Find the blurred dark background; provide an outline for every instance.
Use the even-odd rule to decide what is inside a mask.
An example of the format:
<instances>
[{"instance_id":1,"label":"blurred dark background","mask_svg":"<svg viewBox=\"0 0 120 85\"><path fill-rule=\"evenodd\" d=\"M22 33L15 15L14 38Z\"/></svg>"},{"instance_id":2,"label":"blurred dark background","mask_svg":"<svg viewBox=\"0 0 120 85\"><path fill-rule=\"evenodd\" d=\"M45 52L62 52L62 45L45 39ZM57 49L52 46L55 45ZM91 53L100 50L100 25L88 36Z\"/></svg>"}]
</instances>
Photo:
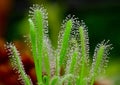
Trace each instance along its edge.
<instances>
[{"instance_id":1,"label":"blurred dark background","mask_svg":"<svg viewBox=\"0 0 120 85\"><path fill-rule=\"evenodd\" d=\"M95 45L105 39L106 40L110 40L110 43L112 43L114 48L112 51L111 55L118 57L120 54L119 50L120 46L120 37L119 39L120 33L119 34L120 30L120 1L118 0L73 0L62 0L58 1L52 0L34 0L30 2L29 0L12 0L10 1L14 1L11 11L9 14L9 22L7 26L6 39L10 41L11 40L22 38L25 33L28 33L29 29L28 23L27 21L28 17L29 13L28 15L29 6L32 6L33 3L42 4L44 5L47 10L48 8L49 18L48 16L50 25L49 23L50 32L50 37L53 38L52 41L54 46L55 44L55 47L57 43L56 41L57 37L53 35L57 35L57 34L60 29L60 25L63 19L69 14L76 15L79 19L80 20L84 20L87 26L89 31L90 43L91 47L91 51L95 51L94 50ZM56 25L57 26L52 26L52 25ZM56 39L54 40L53 36ZM54 23L56 24L51 24Z\"/></svg>"},{"instance_id":2,"label":"blurred dark background","mask_svg":"<svg viewBox=\"0 0 120 85\"><path fill-rule=\"evenodd\" d=\"M5 61L6 64L8 60L8 57L4 57L4 55L6 55L3 50L3 46L6 41L11 42L9 41L14 41L20 50L22 54L26 56L27 55L28 57L31 56L28 51L28 49L24 42L22 42L26 39L22 36L27 35L28 35L29 31L28 16L29 15L28 13L29 7L36 3L39 4L43 4L48 11L49 30L49 34L53 45L56 49L57 45L57 36L60 29L60 26L63 19L69 14L75 15L75 16L79 18L79 20L84 20L88 28L90 41L90 52L91 56L93 55L95 46L99 43L105 39L106 40L110 40L110 43L112 43L114 48L111 52L110 57L110 65L107 71L107 73L108 75L114 77L115 75L116 81L118 80L116 79L120 79L120 62L120 36L120 0L57 0L59 1L53 0L0 0L0 50L1 48L0 57L0 63L4 65L3 66L5 65L3 61ZM5 70L4 68L0 68L0 72ZM28 69L34 68L34 65L33 65ZM0 85L6 85L8 84L4 84L0 83ZM32 63L32 59L29 63L27 64ZM0 77L0 82L2 82L1 78ZM119 84L115 84L115 85L119 85L120 83ZM10 85L14 85L16 84L12 84ZM118 78L116 78L117 75Z\"/></svg>"}]
</instances>

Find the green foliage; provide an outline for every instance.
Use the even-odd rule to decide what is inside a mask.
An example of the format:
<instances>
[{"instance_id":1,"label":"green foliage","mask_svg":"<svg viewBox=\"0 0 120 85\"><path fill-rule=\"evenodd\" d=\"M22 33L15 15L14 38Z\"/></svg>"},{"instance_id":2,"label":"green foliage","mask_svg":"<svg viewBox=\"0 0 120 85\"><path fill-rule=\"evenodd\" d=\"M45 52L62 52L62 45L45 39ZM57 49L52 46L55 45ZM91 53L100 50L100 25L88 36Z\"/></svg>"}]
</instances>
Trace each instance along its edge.
<instances>
[{"instance_id":1,"label":"green foliage","mask_svg":"<svg viewBox=\"0 0 120 85\"><path fill-rule=\"evenodd\" d=\"M68 15L64 21L63 22L61 28L61 30L58 37L58 48L55 50L53 50L48 36L48 28L47 13L43 6L36 5L32 5L34 6L30 8L30 16L29 20L30 26L30 39L32 50L33 58L34 60L36 73L38 85L93 85L96 78L98 76L101 74L103 70L106 66L107 65L108 59L107 55L109 54L109 50L111 50L111 44L107 44L109 43L104 41L102 43L97 45L93 58L93 62L91 67L90 65L89 52L89 41L87 29L87 28L82 20L81 23L78 19L73 16ZM32 84L29 77L26 75L20 58L19 57L17 50L13 44L7 44L7 49L9 49L12 57L10 57L11 63L20 74L21 79L23 80L25 85L30 85ZM46 75L42 75L42 71L46 73Z\"/></svg>"},{"instance_id":2,"label":"green foliage","mask_svg":"<svg viewBox=\"0 0 120 85\"><path fill-rule=\"evenodd\" d=\"M10 61L13 68L16 72L17 74L18 72L19 76L18 81L19 79L21 83L27 85L32 85L31 79L29 77L25 72L24 68L21 61L19 53L16 48L14 44L10 43L7 43L6 46L7 49L10 49L8 50L10 54L9 58L10 56Z\"/></svg>"},{"instance_id":3,"label":"green foliage","mask_svg":"<svg viewBox=\"0 0 120 85\"><path fill-rule=\"evenodd\" d=\"M62 64L66 53L67 47L68 49L68 44L70 33L72 26L72 21L71 20L67 21L66 26L66 27L63 38L62 42L62 46L60 52L60 67Z\"/></svg>"}]
</instances>

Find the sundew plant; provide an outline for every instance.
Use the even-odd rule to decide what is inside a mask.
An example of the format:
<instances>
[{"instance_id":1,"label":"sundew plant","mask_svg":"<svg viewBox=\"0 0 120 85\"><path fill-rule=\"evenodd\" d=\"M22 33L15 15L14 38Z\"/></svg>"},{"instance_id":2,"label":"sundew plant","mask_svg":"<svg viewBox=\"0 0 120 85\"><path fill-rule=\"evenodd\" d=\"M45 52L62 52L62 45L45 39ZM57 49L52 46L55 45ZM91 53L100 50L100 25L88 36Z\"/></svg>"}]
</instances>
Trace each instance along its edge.
<instances>
[{"instance_id":1,"label":"sundew plant","mask_svg":"<svg viewBox=\"0 0 120 85\"><path fill-rule=\"evenodd\" d=\"M110 51L112 49L111 44L107 44L110 42L108 41L103 41L96 46L93 57L93 59L90 63L89 52L89 40L87 27L83 21L79 21L77 17L76 19L75 16L68 15L61 25L61 30L58 36L58 45L57 49L53 49L53 48L50 41L48 33L48 14L46 11L46 9L42 6L36 4L31 7L29 12L30 18L28 19L30 26L29 40L30 39L32 53L34 61L36 74L37 80L36 84L39 85L94 85L95 80L105 72L105 68L107 67L109 50ZM13 43L8 43L7 42L6 47L9 53L11 65L12 65L14 70L19 74L19 76L18 80L24 85L33 85L31 80L29 76L26 74L21 60L20 55L17 49ZM43 72L47 74L45 76Z\"/></svg>"}]
</instances>

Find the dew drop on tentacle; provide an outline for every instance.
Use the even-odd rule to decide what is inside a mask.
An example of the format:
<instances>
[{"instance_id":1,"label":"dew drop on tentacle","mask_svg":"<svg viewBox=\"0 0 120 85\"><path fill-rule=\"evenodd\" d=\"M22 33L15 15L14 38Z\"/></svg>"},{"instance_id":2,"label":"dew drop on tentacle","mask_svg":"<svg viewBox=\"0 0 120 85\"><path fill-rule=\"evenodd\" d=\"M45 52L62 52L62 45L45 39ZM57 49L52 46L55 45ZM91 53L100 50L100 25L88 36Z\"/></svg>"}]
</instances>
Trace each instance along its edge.
<instances>
[{"instance_id":1,"label":"dew drop on tentacle","mask_svg":"<svg viewBox=\"0 0 120 85\"><path fill-rule=\"evenodd\" d=\"M25 76L27 76L27 74L25 74L25 72L22 61L21 60L21 57L20 54L15 46L13 43L6 43L5 47L6 47L7 52L10 54L9 57L11 59L9 60L14 71L15 71L15 73L19 74L19 79L18 80L20 80L21 84L25 84L25 82L23 78L23 72ZM32 81L31 84L32 84ZM23 70L21 71L21 70ZM22 71L24 71L22 72Z\"/></svg>"},{"instance_id":2,"label":"dew drop on tentacle","mask_svg":"<svg viewBox=\"0 0 120 85\"><path fill-rule=\"evenodd\" d=\"M77 19L75 16L76 15L71 15L69 14L63 21L61 25L61 29L58 36L58 51L59 49L59 52L61 47L64 34L64 33L66 26L67 21L71 20L72 22L72 28L70 34L70 36L69 41L71 38L75 38L76 34L77 34L76 30L77 30L80 24L79 23L78 17Z\"/></svg>"},{"instance_id":3,"label":"dew drop on tentacle","mask_svg":"<svg viewBox=\"0 0 120 85\"><path fill-rule=\"evenodd\" d=\"M109 44L109 40L107 41L104 40L96 46L93 57L93 62L91 67L90 74L92 74L92 76L95 76L97 74L104 74L105 72L105 70L108 65L109 60L108 56L111 49L112 50L113 49L112 44ZM102 45L103 47L104 45L104 52L101 60L100 65L98 68L97 72L94 72L94 71L96 64L97 57L98 51ZM95 74L94 75L94 73L95 73Z\"/></svg>"},{"instance_id":4,"label":"dew drop on tentacle","mask_svg":"<svg viewBox=\"0 0 120 85\"><path fill-rule=\"evenodd\" d=\"M40 10L39 11L42 15L42 16L43 20L42 18L43 22L43 24L44 28L43 26L44 30L43 28L45 36L48 36L48 15L47 11L43 6L43 5L34 4L31 8L30 6L29 15L32 20L33 20L35 27L36 29L37 27L35 21L35 14L36 10Z\"/></svg>"}]
</instances>

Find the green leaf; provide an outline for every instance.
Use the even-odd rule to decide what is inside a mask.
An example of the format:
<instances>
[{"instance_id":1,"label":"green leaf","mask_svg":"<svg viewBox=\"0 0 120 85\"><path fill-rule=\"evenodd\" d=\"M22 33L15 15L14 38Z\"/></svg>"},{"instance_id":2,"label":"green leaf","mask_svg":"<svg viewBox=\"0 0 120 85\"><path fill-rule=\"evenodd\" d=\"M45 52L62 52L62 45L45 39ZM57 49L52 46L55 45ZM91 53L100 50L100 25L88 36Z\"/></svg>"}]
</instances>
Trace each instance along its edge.
<instances>
[{"instance_id":1,"label":"green leaf","mask_svg":"<svg viewBox=\"0 0 120 85\"><path fill-rule=\"evenodd\" d=\"M68 46L69 39L72 26L72 20L70 20L66 22L66 26L63 38L62 43L62 45L60 53L60 64L59 62L60 66L63 64L64 57L66 56L66 53Z\"/></svg>"}]
</instances>

